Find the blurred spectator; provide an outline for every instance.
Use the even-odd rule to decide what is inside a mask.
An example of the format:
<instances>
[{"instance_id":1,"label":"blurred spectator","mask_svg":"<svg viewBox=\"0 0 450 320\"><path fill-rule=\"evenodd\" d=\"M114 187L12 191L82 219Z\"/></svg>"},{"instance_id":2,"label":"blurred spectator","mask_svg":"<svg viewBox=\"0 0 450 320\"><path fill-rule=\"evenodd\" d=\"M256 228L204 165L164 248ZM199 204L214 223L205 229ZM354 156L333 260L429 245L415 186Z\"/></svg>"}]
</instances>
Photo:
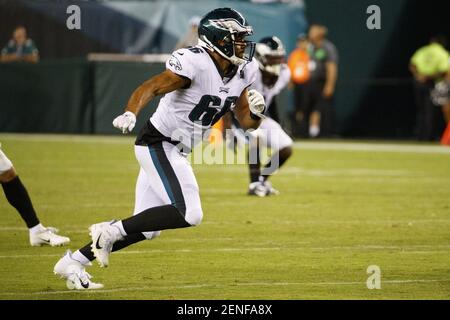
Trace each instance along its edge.
<instances>
[{"instance_id":1,"label":"blurred spectator","mask_svg":"<svg viewBox=\"0 0 450 320\"><path fill-rule=\"evenodd\" d=\"M194 46L198 44L198 26L201 19L201 18L197 16L193 16L189 21L190 28L188 32L183 38L178 41L174 50L177 50L184 47Z\"/></svg>"},{"instance_id":2,"label":"blurred spectator","mask_svg":"<svg viewBox=\"0 0 450 320\"><path fill-rule=\"evenodd\" d=\"M294 95L295 117L292 117L292 133L296 136L301 136L304 134L300 131L304 122L304 115L301 107L303 102L303 94L305 83L309 80L310 74L309 68L310 60L308 52L308 47L309 43L306 34L300 34L297 38L297 47L289 56L288 61L288 65L291 72L291 78L290 87L294 89Z\"/></svg>"},{"instance_id":3,"label":"blurred spectator","mask_svg":"<svg viewBox=\"0 0 450 320\"><path fill-rule=\"evenodd\" d=\"M32 39L27 38L27 32L24 26L19 26L15 28L13 33L13 37L8 43L1 51L1 62L20 62L18 61L35 63L39 61L39 57L38 50L35 45Z\"/></svg>"},{"instance_id":4,"label":"blurred spectator","mask_svg":"<svg viewBox=\"0 0 450 320\"><path fill-rule=\"evenodd\" d=\"M449 69L449 53L445 50L446 39L442 36L436 36L431 39L430 44L417 50L411 59L410 64L410 70L414 77L415 96L417 109L416 128L416 134L418 139L431 141L437 139L437 133L435 129L439 115L439 111L434 105L431 98L431 91L435 88L435 84L444 78Z\"/></svg>"},{"instance_id":5,"label":"blurred spectator","mask_svg":"<svg viewBox=\"0 0 450 320\"><path fill-rule=\"evenodd\" d=\"M329 41L326 38L328 31L324 25L312 24L309 30L309 38L310 44L308 49L310 60L310 78L306 83L304 89L301 110L308 121L309 133L309 137L328 136L332 134L332 112L331 108L334 95L338 72L338 53L336 47Z\"/></svg>"}]
</instances>

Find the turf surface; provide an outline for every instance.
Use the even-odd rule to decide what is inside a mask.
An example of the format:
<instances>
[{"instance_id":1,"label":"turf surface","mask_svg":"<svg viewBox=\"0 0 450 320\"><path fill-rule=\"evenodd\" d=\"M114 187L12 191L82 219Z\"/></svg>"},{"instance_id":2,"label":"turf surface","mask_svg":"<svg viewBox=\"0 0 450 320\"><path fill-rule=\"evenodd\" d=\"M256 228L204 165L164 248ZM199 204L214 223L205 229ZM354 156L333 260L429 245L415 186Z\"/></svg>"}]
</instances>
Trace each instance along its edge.
<instances>
[{"instance_id":1,"label":"turf surface","mask_svg":"<svg viewBox=\"0 0 450 320\"><path fill-rule=\"evenodd\" d=\"M67 248L29 247L26 227L4 196L0 196L1 223L0 228L0 299L450 299L450 150L436 145L402 143L396 144L298 141L292 158L272 180L275 187L281 191L280 196L259 199L246 196L248 173L245 165L193 165L199 183L204 214L203 224L195 228L165 231L158 239L137 244L112 255L110 268L102 269L95 264L88 269L94 280L105 284L105 288L98 291L75 292L67 290L64 282L52 274L53 266ZM134 157L132 138L53 135L18 135L0 134L3 149L13 162L29 192L43 224L57 227L73 240L68 248L75 250L89 241L87 226L97 222L130 216L134 202L134 186L139 167ZM381 269L381 290L369 290L366 285L367 267L375 265Z\"/></svg>"}]
</instances>

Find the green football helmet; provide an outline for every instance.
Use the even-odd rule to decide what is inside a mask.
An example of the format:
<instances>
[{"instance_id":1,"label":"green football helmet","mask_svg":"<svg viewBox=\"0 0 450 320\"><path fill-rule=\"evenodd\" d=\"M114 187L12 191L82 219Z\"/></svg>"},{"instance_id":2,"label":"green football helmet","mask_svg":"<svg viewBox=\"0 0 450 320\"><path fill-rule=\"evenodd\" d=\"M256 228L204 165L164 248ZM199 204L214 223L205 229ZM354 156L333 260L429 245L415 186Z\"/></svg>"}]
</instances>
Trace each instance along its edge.
<instances>
[{"instance_id":1,"label":"green football helmet","mask_svg":"<svg viewBox=\"0 0 450 320\"><path fill-rule=\"evenodd\" d=\"M201 19L198 30L199 41L199 45L215 51L234 65L240 65L252 60L255 49L255 42L245 40L245 37L253 34L253 29L248 23L242 14L230 8L218 8L208 13Z\"/></svg>"},{"instance_id":2,"label":"green football helmet","mask_svg":"<svg viewBox=\"0 0 450 320\"><path fill-rule=\"evenodd\" d=\"M270 74L277 76L279 76L281 71L281 66L285 61L286 52L284 47L280 39L275 36L267 37L260 40L256 45L256 49L255 58L259 65L260 69Z\"/></svg>"}]
</instances>

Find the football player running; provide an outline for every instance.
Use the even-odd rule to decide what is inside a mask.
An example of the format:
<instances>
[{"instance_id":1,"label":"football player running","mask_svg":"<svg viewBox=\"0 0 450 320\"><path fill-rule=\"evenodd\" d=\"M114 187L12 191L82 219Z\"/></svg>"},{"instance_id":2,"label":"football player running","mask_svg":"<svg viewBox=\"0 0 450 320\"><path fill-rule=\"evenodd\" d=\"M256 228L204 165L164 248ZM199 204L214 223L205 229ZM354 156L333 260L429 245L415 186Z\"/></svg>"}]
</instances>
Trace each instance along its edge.
<instances>
[{"instance_id":1,"label":"football player running","mask_svg":"<svg viewBox=\"0 0 450 320\"><path fill-rule=\"evenodd\" d=\"M279 194L278 190L274 189L268 179L269 177L285 163L292 154L292 147L293 141L277 122L278 114L276 108L275 98L289 83L291 76L290 70L285 62L286 52L281 40L274 36L262 38L256 45L256 49L255 58L259 66L256 81L252 84L251 88L261 92L267 105L266 116L262 121L260 127L250 134L245 135L238 122L232 115L227 115L225 122L225 127L232 127L233 134L242 145L248 143L250 183L248 189L248 194L262 197ZM271 157L261 171L260 154L259 146L265 146L271 149Z\"/></svg>"},{"instance_id":2,"label":"football player running","mask_svg":"<svg viewBox=\"0 0 450 320\"><path fill-rule=\"evenodd\" d=\"M199 225L203 216L198 185L191 166L186 158L187 154L202 138L202 134L231 109L243 129L256 129L260 124L265 107L263 96L254 90L248 99L248 88L255 80L258 67L256 62L252 60L255 43L244 39L254 32L241 13L229 8L218 8L203 16L199 26L199 45L175 51L166 63L166 70L145 82L134 91L130 98L123 114L114 119L113 125L124 133L131 132L134 127L138 113L157 95L163 95L155 112L138 135L135 144L135 155L140 165L140 171L136 185L134 216L122 220L98 223L89 228L92 242L72 254L69 250L54 266L54 273L64 279L69 289L97 289L103 286L91 281L91 277L84 268L96 258L101 267L108 267L110 253L146 239L154 239L160 235L161 230L190 227Z\"/></svg>"}]
</instances>

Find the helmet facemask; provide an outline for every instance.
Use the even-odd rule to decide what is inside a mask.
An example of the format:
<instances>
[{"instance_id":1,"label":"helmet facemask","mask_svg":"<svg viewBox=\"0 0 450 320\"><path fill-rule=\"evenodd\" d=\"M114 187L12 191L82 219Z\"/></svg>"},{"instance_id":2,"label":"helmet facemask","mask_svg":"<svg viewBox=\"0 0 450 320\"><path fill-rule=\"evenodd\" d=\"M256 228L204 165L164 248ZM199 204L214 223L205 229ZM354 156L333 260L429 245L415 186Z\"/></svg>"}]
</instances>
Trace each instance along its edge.
<instances>
[{"instance_id":1,"label":"helmet facemask","mask_svg":"<svg viewBox=\"0 0 450 320\"><path fill-rule=\"evenodd\" d=\"M225 44L219 49L225 54L225 58L231 61L235 65L240 65L247 62L251 61L253 57L255 49L255 43L251 41L245 40L245 37L250 34L244 33L230 33L230 35L226 36L223 40ZM218 53L223 56L221 52Z\"/></svg>"},{"instance_id":2,"label":"helmet facemask","mask_svg":"<svg viewBox=\"0 0 450 320\"><path fill-rule=\"evenodd\" d=\"M209 24L227 33L222 39L215 39L214 43L205 36L203 35L199 35L199 45L203 46L215 51L234 65L239 65L250 62L252 60L255 50L255 43L251 41L245 40L245 37L253 34L253 30L251 26L244 26L234 19L210 19Z\"/></svg>"}]
</instances>

